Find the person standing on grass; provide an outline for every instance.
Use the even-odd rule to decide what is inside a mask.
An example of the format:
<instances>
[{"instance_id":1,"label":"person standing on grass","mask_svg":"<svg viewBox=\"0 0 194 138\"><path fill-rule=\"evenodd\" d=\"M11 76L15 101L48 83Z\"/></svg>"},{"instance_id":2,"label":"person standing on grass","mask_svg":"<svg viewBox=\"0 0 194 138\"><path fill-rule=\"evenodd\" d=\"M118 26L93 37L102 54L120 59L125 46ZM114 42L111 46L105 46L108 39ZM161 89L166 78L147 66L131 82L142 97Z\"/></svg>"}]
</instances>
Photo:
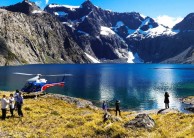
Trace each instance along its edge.
<instances>
[{"instance_id":1,"label":"person standing on grass","mask_svg":"<svg viewBox=\"0 0 194 138\"><path fill-rule=\"evenodd\" d=\"M22 107L23 103L23 99L22 94L20 91L19 94L16 98L17 107L18 115L21 117L23 117Z\"/></svg>"},{"instance_id":2,"label":"person standing on grass","mask_svg":"<svg viewBox=\"0 0 194 138\"><path fill-rule=\"evenodd\" d=\"M106 114L108 106L106 101L103 101L102 108Z\"/></svg>"},{"instance_id":3,"label":"person standing on grass","mask_svg":"<svg viewBox=\"0 0 194 138\"><path fill-rule=\"evenodd\" d=\"M14 104L15 100L13 96L13 94L10 94L9 102L10 104L10 111L12 118L14 115L13 116L14 109Z\"/></svg>"},{"instance_id":4,"label":"person standing on grass","mask_svg":"<svg viewBox=\"0 0 194 138\"><path fill-rule=\"evenodd\" d=\"M1 100L2 112L2 120L5 120L6 116L7 107L9 103L9 100L7 99L5 95L4 94Z\"/></svg>"},{"instance_id":5,"label":"person standing on grass","mask_svg":"<svg viewBox=\"0 0 194 138\"><path fill-rule=\"evenodd\" d=\"M169 108L169 93L167 92L165 92L164 97L165 109Z\"/></svg>"},{"instance_id":6,"label":"person standing on grass","mask_svg":"<svg viewBox=\"0 0 194 138\"><path fill-rule=\"evenodd\" d=\"M117 111L118 111L120 116L121 116L120 105L120 101L118 100L117 99L115 103L116 111L115 109L116 113L116 117L117 115Z\"/></svg>"},{"instance_id":7,"label":"person standing on grass","mask_svg":"<svg viewBox=\"0 0 194 138\"><path fill-rule=\"evenodd\" d=\"M17 103L16 100L17 102L17 97L19 94L19 90L16 90L14 94L15 106L15 110L17 110Z\"/></svg>"}]
</instances>

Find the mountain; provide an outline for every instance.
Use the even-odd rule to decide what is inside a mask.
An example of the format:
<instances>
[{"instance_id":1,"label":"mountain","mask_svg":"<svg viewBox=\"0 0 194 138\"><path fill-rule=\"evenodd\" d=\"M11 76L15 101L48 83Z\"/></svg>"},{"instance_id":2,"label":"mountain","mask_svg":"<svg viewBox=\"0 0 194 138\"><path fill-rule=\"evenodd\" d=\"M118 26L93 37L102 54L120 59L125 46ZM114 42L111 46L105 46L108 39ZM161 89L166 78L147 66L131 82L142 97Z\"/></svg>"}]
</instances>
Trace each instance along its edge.
<instances>
[{"instance_id":1,"label":"mountain","mask_svg":"<svg viewBox=\"0 0 194 138\"><path fill-rule=\"evenodd\" d=\"M35 3L25 0L22 2L9 6L0 8L0 55L1 59L0 64L2 65L42 63L98 63L102 62L115 63L183 63L194 63L193 57L194 35L194 13L190 13L184 20L177 24L172 28L159 24L152 18L148 16L146 17L136 12L130 12L120 13L102 9L92 4L91 1L87 0L78 6L51 4L47 5L43 12Z\"/></svg>"},{"instance_id":2,"label":"mountain","mask_svg":"<svg viewBox=\"0 0 194 138\"><path fill-rule=\"evenodd\" d=\"M74 36L76 41L79 45L85 52L93 57L98 59L103 62L109 62L113 61L120 62L133 62L132 60L134 57L129 48L128 45L123 38L128 35L129 29L137 29L145 19L139 15L141 14L135 13L118 13L105 10L95 6L89 1L85 1L81 6L75 6L63 5L51 4L46 7L45 11L50 13L58 18L65 26L70 28L72 33ZM138 54L136 59L138 59Z\"/></svg>"},{"instance_id":3,"label":"mountain","mask_svg":"<svg viewBox=\"0 0 194 138\"><path fill-rule=\"evenodd\" d=\"M48 63L89 63L91 62L86 56L84 52L73 39L73 36L70 35L67 30L59 20L55 17L43 11L33 3L25 0L23 2L13 5L6 7L1 7L0 10L0 56L1 58L0 65L10 65L25 64Z\"/></svg>"},{"instance_id":4,"label":"mountain","mask_svg":"<svg viewBox=\"0 0 194 138\"><path fill-rule=\"evenodd\" d=\"M145 32L142 33L141 31L136 34L131 34L133 35L129 36L127 41L130 47L134 48L134 49L144 61L146 63L194 63L192 54L192 50L194 45L194 18L193 13L192 13L187 16L179 23L175 25L172 29L161 26L161 25L156 28L149 31ZM152 35L150 35L150 31Z\"/></svg>"},{"instance_id":5,"label":"mountain","mask_svg":"<svg viewBox=\"0 0 194 138\"><path fill-rule=\"evenodd\" d=\"M194 19L194 13L191 13L187 15L183 20L183 21L177 24L173 27L173 29L178 30L185 31L189 31L194 30L194 21L193 23Z\"/></svg>"},{"instance_id":6,"label":"mountain","mask_svg":"<svg viewBox=\"0 0 194 138\"><path fill-rule=\"evenodd\" d=\"M138 44L143 42L142 41L150 39L151 40L161 36L167 37L175 35L177 32L172 30L165 26L159 24L149 17L145 17L136 12L126 13L119 13L101 9L101 8L94 6L90 1L86 1L80 6L75 6L63 5L51 4L46 7L45 11L50 13L58 18L63 24L71 29L76 41L79 45L85 52L98 59L105 62L112 60L116 61L133 63L146 62L161 62L153 57L158 54L154 52L151 56L146 48L148 47L141 46ZM165 56L162 60L167 58Z\"/></svg>"},{"instance_id":7,"label":"mountain","mask_svg":"<svg viewBox=\"0 0 194 138\"><path fill-rule=\"evenodd\" d=\"M163 25L159 24L150 17L145 17L136 12L126 13L121 13L113 12L108 10L104 10L92 4L91 1L88 0L79 6L59 5L55 4L51 4L46 7L45 11L50 13L55 16L66 26L70 28L74 36L76 41L79 45L85 52L98 59L105 62L111 60L123 62L136 63L142 62L147 63L159 63L175 57L179 55L187 49L193 46L193 34L192 30L194 30L193 18L194 14L192 13L187 16L184 20L176 25L172 28L167 27ZM174 60L178 63L183 63L184 58L183 60Z\"/></svg>"},{"instance_id":8,"label":"mountain","mask_svg":"<svg viewBox=\"0 0 194 138\"><path fill-rule=\"evenodd\" d=\"M1 7L9 11L23 13L28 15L38 12L36 13L41 12L43 11L41 10L40 9L35 3L31 2L28 0L24 0L23 2L15 4L16 5L12 5L5 7Z\"/></svg>"}]
</instances>

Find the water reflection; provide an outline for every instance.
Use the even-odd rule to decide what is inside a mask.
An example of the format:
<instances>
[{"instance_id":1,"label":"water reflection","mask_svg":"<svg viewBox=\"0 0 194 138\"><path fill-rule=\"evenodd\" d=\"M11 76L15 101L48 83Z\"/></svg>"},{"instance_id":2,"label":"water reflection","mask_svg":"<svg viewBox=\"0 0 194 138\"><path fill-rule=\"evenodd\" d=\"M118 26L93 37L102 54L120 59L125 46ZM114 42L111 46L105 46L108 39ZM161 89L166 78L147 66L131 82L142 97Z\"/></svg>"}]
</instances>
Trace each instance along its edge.
<instances>
[{"instance_id":1,"label":"water reflection","mask_svg":"<svg viewBox=\"0 0 194 138\"><path fill-rule=\"evenodd\" d=\"M194 95L194 71L190 68L194 68L194 65L171 65L137 64L110 64L86 65L88 64L81 65L77 64L77 65L68 64L66 65L34 65L14 67L0 67L0 90L13 90L21 88L29 77L30 76L17 76L13 75L13 72L21 72L37 74L37 73L46 74L57 74L70 73L74 75L74 77L65 78L65 88L51 88L48 92L58 93L76 97L84 98L98 102L105 100L109 101L110 105L114 106L115 99L119 99L121 102L121 107L124 109L128 109L139 110L164 108L164 95L165 91L168 91L170 95L170 107L182 109L184 105L179 102L178 98L191 95ZM50 81L59 81L63 78L46 78Z\"/></svg>"},{"instance_id":2,"label":"water reflection","mask_svg":"<svg viewBox=\"0 0 194 138\"><path fill-rule=\"evenodd\" d=\"M110 71L106 71L106 68L102 68L100 71L99 88L100 97L100 101L111 101L113 100L115 96L115 92L113 87L114 85L115 84L111 84L113 83L112 80L109 80L113 78L109 76L113 75L112 74L112 72Z\"/></svg>"},{"instance_id":3,"label":"water reflection","mask_svg":"<svg viewBox=\"0 0 194 138\"><path fill-rule=\"evenodd\" d=\"M167 69L163 70L155 70L154 74L156 79L152 84L153 86L149 88L150 94L149 92L150 99L156 100L155 101L151 108L150 106L149 108L155 109L160 108L164 108L164 93L167 91L169 93L170 97L169 96L170 103L170 107L176 108L180 108L180 102L177 98L176 93L174 87L174 83L175 83L177 79L176 80L177 75L175 70L170 69Z\"/></svg>"}]
</instances>

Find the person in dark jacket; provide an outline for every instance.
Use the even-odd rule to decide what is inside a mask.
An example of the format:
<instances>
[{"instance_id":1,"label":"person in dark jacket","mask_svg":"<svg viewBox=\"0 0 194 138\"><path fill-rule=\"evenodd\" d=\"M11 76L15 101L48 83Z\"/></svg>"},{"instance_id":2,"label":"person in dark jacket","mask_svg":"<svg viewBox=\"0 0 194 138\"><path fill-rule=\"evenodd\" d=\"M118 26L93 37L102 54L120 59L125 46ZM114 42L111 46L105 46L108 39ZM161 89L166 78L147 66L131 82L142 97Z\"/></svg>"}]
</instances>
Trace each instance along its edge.
<instances>
[{"instance_id":1,"label":"person in dark jacket","mask_svg":"<svg viewBox=\"0 0 194 138\"><path fill-rule=\"evenodd\" d=\"M116 111L115 109L116 113L116 117L117 115L117 111L118 111L120 116L121 116L120 105L120 101L118 100L117 99L115 103Z\"/></svg>"},{"instance_id":2,"label":"person in dark jacket","mask_svg":"<svg viewBox=\"0 0 194 138\"><path fill-rule=\"evenodd\" d=\"M17 105L18 115L21 117L23 117L22 107L23 103L23 98L21 93L20 91L17 97L16 96L16 101Z\"/></svg>"},{"instance_id":3,"label":"person in dark jacket","mask_svg":"<svg viewBox=\"0 0 194 138\"><path fill-rule=\"evenodd\" d=\"M169 108L169 96L168 92L165 92L164 97L165 109Z\"/></svg>"}]
</instances>

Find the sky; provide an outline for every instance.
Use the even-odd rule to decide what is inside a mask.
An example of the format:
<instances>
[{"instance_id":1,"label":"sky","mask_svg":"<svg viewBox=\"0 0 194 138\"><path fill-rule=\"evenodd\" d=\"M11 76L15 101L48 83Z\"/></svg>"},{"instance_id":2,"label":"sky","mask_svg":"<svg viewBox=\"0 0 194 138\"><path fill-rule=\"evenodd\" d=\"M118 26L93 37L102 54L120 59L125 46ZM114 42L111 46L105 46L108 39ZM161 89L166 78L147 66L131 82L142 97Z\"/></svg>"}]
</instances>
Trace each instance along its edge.
<instances>
[{"instance_id":1,"label":"sky","mask_svg":"<svg viewBox=\"0 0 194 138\"><path fill-rule=\"evenodd\" d=\"M99 7L117 12L138 12L146 16L149 16L153 18L160 23L164 24L165 25L172 26L176 23L180 21L187 15L192 12L194 12L194 7L193 9L194 4L194 0L91 0L91 2L95 5ZM42 9L48 4L53 3L60 4L77 6L84 2L86 0L31 0L41 7ZM21 0L1 0L0 5L1 6L5 6L17 3L23 1Z\"/></svg>"}]
</instances>

